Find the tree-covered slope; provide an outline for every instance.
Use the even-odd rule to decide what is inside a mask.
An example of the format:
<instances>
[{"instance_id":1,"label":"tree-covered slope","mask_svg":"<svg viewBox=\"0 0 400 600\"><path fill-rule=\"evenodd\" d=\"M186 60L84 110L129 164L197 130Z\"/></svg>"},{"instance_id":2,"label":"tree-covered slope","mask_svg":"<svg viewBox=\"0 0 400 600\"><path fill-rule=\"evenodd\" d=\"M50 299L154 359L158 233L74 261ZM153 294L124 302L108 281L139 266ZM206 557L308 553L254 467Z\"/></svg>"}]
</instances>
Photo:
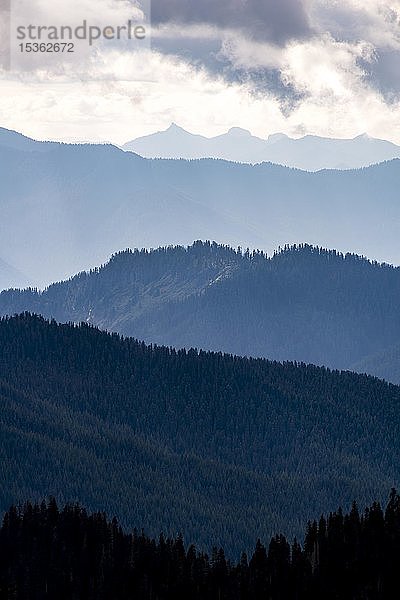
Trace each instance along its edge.
<instances>
[{"instance_id":1,"label":"tree-covered slope","mask_svg":"<svg viewBox=\"0 0 400 600\"><path fill-rule=\"evenodd\" d=\"M51 286L41 294L33 290L4 292L0 294L0 315L13 314L28 310L62 321L87 321L100 327L151 342L179 347L193 347L280 360L295 360L344 369L355 369L383 376L394 383L400 382L399 361L395 356L384 371L376 362L366 360L398 344L400 337L400 269L369 262L361 257L305 246L287 248L270 258L259 252L245 254L216 244L198 242L189 248L177 247L162 248L154 251L128 251L117 254L102 268L79 275L68 281Z\"/></svg>"},{"instance_id":2,"label":"tree-covered slope","mask_svg":"<svg viewBox=\"0 0 400 600\"><path fill-rule=\"evenodd\" d=\"M0 452L1 456L0 505L4 510L12 502L52 494L64 500L80 500L92 508L103 508L121 518L126 525L142 524L150 533L185 531L187 539L205 546L212 539L231 552L249 546L257 535L265 537L275 532L301 533L301 523L310 515L346 503L379 497L400 478L400 388L372 378L290 363L283 364L210 353L149 347L142 343L101 332L89 326L58 325L33 316L25 315L0 321Z\"/></svg>"}]
</instances>

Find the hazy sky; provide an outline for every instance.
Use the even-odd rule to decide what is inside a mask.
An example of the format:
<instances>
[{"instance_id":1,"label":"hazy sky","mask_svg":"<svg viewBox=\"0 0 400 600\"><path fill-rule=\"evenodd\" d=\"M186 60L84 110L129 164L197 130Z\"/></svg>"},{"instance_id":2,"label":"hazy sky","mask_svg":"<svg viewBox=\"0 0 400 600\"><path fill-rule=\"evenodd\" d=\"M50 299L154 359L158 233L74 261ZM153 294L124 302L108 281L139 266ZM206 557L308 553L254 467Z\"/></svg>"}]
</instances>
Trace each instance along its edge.
<instances>
[{"instance_id":1,"label":"hazy sky","mask_svg":"<svg viewBox=\"0 0 400 600\"><path fill-rule=\"evenodd\" d=\"M137 52L128 45L106 42L97 46L89 61L74 66L76 81L71 80L61 63L41 60L36 71L2 71L0 83L0 125L40 138L125 141L167 127L173 121L191 131L211 136L221 133L233 126L241 126L262 137L280 131L296 137L307 133L340 137L353 137L363 132L400 143L400 0L152 0L151 50L144 43ZM55 0L15 0L11 5L14 27L16 12L23 7L24 18L31 23L78 24L84 19L105 24L122 24L132 17L140 3L127 0L70 0L66 3Z\"/></svg>"}]
</instances>

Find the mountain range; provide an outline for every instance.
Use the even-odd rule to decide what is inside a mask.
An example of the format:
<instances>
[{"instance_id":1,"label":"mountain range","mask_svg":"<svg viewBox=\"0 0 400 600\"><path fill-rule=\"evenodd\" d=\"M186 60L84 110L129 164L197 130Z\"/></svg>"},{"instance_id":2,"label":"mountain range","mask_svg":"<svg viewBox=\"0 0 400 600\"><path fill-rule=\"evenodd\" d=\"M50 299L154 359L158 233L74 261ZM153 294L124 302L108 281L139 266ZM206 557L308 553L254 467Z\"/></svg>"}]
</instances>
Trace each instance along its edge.
<instances>
[{"instance_id":1,"label":"mountain range","mask_svg":"<svg viewBox=\"0 0 400 600\"><path fill-rule=\"evenodd\" d=\"M399 159L357 170L307 172L268 163L253 165L213 159L189 160L148 159L110 145L70 144L37 142L10 130L0 130L0 286L16 288L0 292L0 458L0 513L11 504L52 496L117 515L126 527L142 526L149 534L185 532L186 539L206 548L211 539L231 555L278 531L301 536L304 519L355 500L362 504L383 497L400 479L400 338L400 268L382 261L399 264L398 228L400 221L398 197ZM241 131L232 131L230 136L248 136Z\"/></svg>"},{"instance_id":2,"label":"mountain range","mask_svg":"<svg viewBox=\"0 0 400 600\"><path fill-rule=\"evenodd\" d=\"M237 556L241 550L252 548L256 537L266 539L278 530L302 536L304 520L340 506L386 498L387 492L400 479L400 388L370 377L287 362L283 364L214 353L176 350L153 346L100 331L88 325L62 325L26 314L0 321L0 453L1 459L0 512L12 504L54 496L61 502L83 502L91 510L105 510L130 528L140 526L151 535L184 533L186 541L207 549L211 541L224 547L229 556Z\"/></svg>"},{"instance_id":3,"label":"mountain range","mask_svg":"<svg viewBox=\"0 0 400 600\"><path fill-rule=\"evenodd\" d=\"M114 332L162 345L220 351L245 356L262 357L277 360L292 360L369 373L400 384L400 316L398 308L400 299L400 268L371 262L357 255L345 254L304 245L284 248L269 259L263 252L244 252L214 243L197 242L189 247L169 247L151 251L128 250L117 254L101 268L82 273L69 280L52 285L42 292L33 289L3 291L0 295L0 315L11 315L28 311L64 322L86 322Z\"/></svg>"},{"instance_id":4,"label":"mountain range","mask_svg":"<svg viewBox=\"0 0 400 600\"><path fill-rule=\"evenodd\" d=\"M373 138L365 134L349 139L338 139L307 135L295 140L282 133L273 134L264 139L254 136L247 130L236 127L232 128L225 134L210 138L190 133L173 123L168 129L130 141L123 145L123 150L135 152L144 157L151 158L192 159L213 158L252 164L267 162L308 171L317 171L323 169L351 169L363 167L400 157L400 147L388 141Z\"/></svg>"},{"instance_id":5,"label":"mountain range","mask_svg":"<svg viewBox=\"0 0 400 600\"><path fill-rule=\"evenodd\" d=\"M180 160L149 160L108 145L76 145L36 142L7 130L0 130L0 207L2 218L0 222L0 258L40 287L103 263L118 249L131 247L148 248L171 244L190 244L196 239L211 239L223 244L262 249L270 253L280 246L302 242L366 255L373 259L400 264L400 249L398 245L400 161L395 160L360 170L307 172L269 164L252 166L211 159L190 161ZM3 287L18 286L18 281L13 276L3 280Z\"/></svg>"}]
</instances>

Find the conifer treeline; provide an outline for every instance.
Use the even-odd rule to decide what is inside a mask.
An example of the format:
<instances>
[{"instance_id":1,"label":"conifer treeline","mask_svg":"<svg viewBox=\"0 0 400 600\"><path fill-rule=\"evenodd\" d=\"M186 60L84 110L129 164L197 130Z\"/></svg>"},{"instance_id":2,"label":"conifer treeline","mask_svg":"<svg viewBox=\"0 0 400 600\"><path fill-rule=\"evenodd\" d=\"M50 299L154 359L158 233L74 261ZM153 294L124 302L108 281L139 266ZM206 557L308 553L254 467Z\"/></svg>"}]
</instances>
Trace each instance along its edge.
<instances>
[{"instance_id":1,"label":"conifer treeline","mask_svg":"<svg viewBox=\"0 0 400 600\"><path fill-rule=\"evenodd\" d=\"M48 598L62 600L109 600L318 600L384 600L395 597L394 592L398 586L400 559L400 497L393 488L385 512L376 502L361 515L355 503L345 516L341 510L308 525L303 549L295 540L291 546L283 535L276 535L266 548L259 539L251 558L243 554L236 565L227 559L222 548L213 548L211 557L192 546L185 548L182 536L172 539L160 535L158 541L149 538L142 532L125 533L115 519L108 521L104 513L88 514L80 505L67 505L60 511L55 500L11 508L5 515L0 533L0 600L43 600Z\"/></svg>"}]
</instances>

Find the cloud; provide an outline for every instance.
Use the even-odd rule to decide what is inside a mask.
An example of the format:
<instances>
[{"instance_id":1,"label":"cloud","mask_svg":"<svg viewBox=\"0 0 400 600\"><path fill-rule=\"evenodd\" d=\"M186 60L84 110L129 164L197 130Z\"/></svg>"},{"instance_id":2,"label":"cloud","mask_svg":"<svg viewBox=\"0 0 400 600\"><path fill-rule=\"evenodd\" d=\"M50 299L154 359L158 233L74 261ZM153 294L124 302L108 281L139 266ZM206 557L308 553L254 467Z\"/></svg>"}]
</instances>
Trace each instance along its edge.
<instances>
[{"instance_id":1,"label":"cloud","mask_svg":"<svg viewBox=\"0 0 400 600\"><path fill-rule=\"evenodd\" d=\"M148 51L138 56L112 49L105 51L93 65L90 79L85 83L78 84L73 82L37 84L20 81L2 82L0 104L3 125L40 138L95 140L111 140L117 143L167 127L173 120L189 130L207 135L218 135L232 126L241 126L262 137L278 131L297 136L308 133L338 137L353 137L365 131L371 135L400 142L400 107L386 105L379 94L366 86L361 73L352 74L355 57L350 49L351 45L339 44L327 36L324 51L311 43L294 45L287 52L284 74L298 87L305 90L304 97L289 111L284 111L278 98L272 93L255 94L250 83L232 83L228 85L223 77L217 77L178 58ZM347 75L337 72L337 63L347 65Z\"/></svg>"},{"instance_id":2,"label":"cloud","mask_svg":"<svg viewBox=\"0 0 400 600\"><path fill-rule=\"evenodd\" d=\"M266 40L281 45L294 38L302 38L310 35L311 31L306 8L302 0L249 0L152 0L152 20L155 25L170 23L177 23L182 25L205 24L216 26L222 30L229 29L239 30L257 40Z\"/></svg>"},{"instance_id":3,"label":"cloud","mask_svg":"<svg viewBox=\"0 0 400 600\"><path fill-rule=\"evenodd\" d=\"M310 4L309 16L315 30L322 32L329 31L332 36L339 40L352 42L362 39L380 47L400 48L400 2L396 0L348 0L344 2L336 0L313 0Z\"/></svg>"},{"instance_id":4,"label":"cloud","mask_svg":"<svg viewBox=\"0 0 400 600\"><path fill-rule=\"evenodd\" d=\"M152 51L132 52L126 48L105 44L85 63L74 66L74 74L83 81L73 83L66 72L52 68L39 70L24 78L17 73L4 73L0 86L0 112L3 125L40 137L110 140L121 143L130 138L166 128L173 120L191 131L214 136L233 126L241 126L262 137L280 131L291 135L314 134L338 137L352 137L364 132L400 143L400 75L399 2L389 0L305 0L261 1L153 0ZM132 3L124 0L83 0L84 12L114 22L125 20L132 10ZM63 6L62 20L73 17L79 20L78 0ZM32 11L45 14L51 0L32 0Z\"/></svg>"},{"instance_id":5,"label":"cloud","mask_svg":"<svg viewBox=\"0 0 400 600\"><path fill-rule=\"evenodd\" d=\"M360 65L370 86L380 92L387 103L391 104L399 102L400 96L400 52L393 50L376 50L374 60L365 62L360 60Z\"/></svg>"},{"instance_id":6,"label":"cloud","mask_svg":"<svg viewBox=\"0 0 400 600\"><path fill-rule=\"evenodd\" d=\"M362 71L368 84L381 93L386 101L394 102L400 90L399 64L400 60L400 0L349 0L345 3L341 0L292 0L261 2L257 0L224 0L220 2L188 2L184 0L153 0L154 38L155 47L162 52L175 53L196 64L201 64L213 72L220 72L230 81L253 80L255 89L275 92L282 101L298 100L305 93L293 87L287 75L286 60L289 49L303 45L305 49L312 47L325 52L327 37L336 43L335 56L341 55L345 61L341 64L337 62L338 79L349 67L348 55L357 58L351 66L356 77ZM283 64L286 72L280 77L276 75ZM363 55L359 55L360 48L364 48ZM347 52L339 51L346 46Z\"/></svg>"},{"instance_id":7,"label":"cloud","mask_svg":"<svg viewBox=\"0 0 400 600\"><path fill-rule=\"evenodd\" d=\"M310 17L314 30L321 32L328 32L334 39L355 45L363 42L373 48L373 53L365 61L361 56L356 66L362 68L366 79L371 87L381 93L386 102L392 103L398 101L400 94L400 0L350 0L343 2L320 0L314 0L311 4Z\"/></svg>"}]
</instances>

